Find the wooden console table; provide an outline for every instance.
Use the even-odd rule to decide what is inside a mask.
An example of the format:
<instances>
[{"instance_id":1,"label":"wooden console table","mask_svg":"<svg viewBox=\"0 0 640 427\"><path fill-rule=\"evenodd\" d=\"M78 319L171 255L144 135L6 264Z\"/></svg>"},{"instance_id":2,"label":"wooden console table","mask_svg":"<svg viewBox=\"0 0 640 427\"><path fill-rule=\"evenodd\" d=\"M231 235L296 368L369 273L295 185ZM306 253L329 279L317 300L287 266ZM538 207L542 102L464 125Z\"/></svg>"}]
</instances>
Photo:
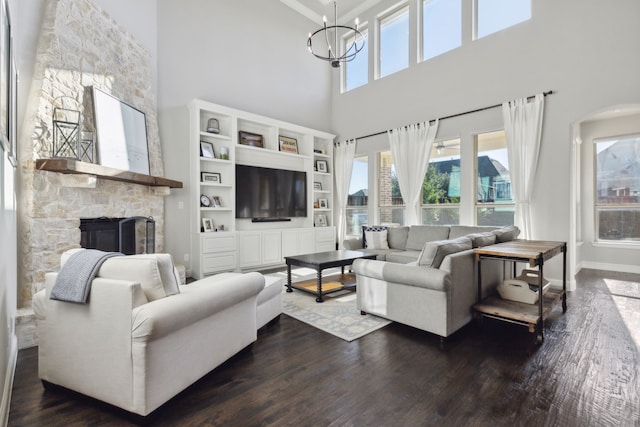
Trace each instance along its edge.
<instances>
[{"instance_id":1,"label":"wooden console table","mask_svg":"<svg viewBox=\"0 0 640 427\"><path fill-rule=\"evenodd\" d=\"M537 343L542 343L544 339L544 320L557 304L562 302L563 313L567 311L566 296L566 261L567 247L566 242L523 240L515 240L511 241L474 249L478 274L478 303L473 307L479 317L488 317L523 325L528 326L531 333L537 330ZM515 274L515 265L519 262L527 262L530 267L539 267L538 287L539 295L538 304L527 304L503 299L498 295L492 295L482 301L482 286L481 263L486 259L513 261ZM553 289L549 288L546 292L542 292L544 279L543 272L544 262L561 253L563 254L563 285L562 290Z\"/></svg>"}]
</instances>

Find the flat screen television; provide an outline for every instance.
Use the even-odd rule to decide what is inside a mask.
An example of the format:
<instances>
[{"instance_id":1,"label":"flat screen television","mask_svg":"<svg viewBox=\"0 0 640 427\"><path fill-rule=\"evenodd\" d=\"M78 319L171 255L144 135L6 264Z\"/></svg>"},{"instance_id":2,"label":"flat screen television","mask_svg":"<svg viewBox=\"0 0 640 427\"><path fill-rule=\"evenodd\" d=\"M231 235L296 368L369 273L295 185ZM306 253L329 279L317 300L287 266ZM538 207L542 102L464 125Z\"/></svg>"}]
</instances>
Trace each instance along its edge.
<instances>
[{"instance_id":1,"label":"flat screen television","mask_svg":"<svg viewBox=\"0 0 640 427\"><path fill-rule=\"evenodd\" d=\"M307 181L306 172L277 169L237 164L236 169L236 218L267 219L281 219L307 216Z\"/></svg>"}]
</instances>

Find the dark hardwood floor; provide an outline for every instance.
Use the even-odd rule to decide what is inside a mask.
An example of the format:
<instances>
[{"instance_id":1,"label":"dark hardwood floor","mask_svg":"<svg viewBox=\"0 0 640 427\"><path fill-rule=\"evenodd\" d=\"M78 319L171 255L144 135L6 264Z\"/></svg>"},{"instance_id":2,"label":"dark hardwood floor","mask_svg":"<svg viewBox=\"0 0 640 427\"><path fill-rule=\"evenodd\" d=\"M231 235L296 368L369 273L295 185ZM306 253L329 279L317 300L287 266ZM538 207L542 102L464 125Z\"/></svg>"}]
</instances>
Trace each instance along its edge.
<instances>
[{"instance_id":1,"label":"dark hardwood floor","mask_svg":"<svg viewBox=\"0 0 640 427\"><path fill-rule=\"evenodd\" d=\"M640 426L640 275L584 270L578 276L578 290L569 294L567 314L557 307L547 322L545 341L540 347L525 327L486 319L482 327L470 324L450 338L445 349L441 351L438 337L400 324L392 324L353 342L349 343L286 316L260 330L257 343L243 351L164 405L147 419L147 424L161 426L417 426L437 425L454 426ZM121 412L96 401L63 391L44 390L37 375L37 349L20 350L15 378L8 426L113 426L134 425L133 420Z\"/></svg>"}]
</instances>

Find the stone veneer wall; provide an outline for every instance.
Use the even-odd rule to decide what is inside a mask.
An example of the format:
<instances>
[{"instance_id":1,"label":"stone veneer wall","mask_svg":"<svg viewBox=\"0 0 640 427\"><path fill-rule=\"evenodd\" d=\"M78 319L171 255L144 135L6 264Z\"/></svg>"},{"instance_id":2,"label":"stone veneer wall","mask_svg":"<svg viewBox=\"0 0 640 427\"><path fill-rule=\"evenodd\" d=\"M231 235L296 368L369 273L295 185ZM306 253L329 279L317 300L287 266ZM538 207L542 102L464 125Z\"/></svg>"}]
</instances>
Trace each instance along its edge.
<instances>
[{"instance_id":1,"label":"stone veneer wall","mask_svg":"<svg viewBox=\"0 0 640 427\"><path fill-rule=\"evenodd\" d=\"M47 0L39 42L34 75L20 138L20 194L21 205L19 213L19 274L18 307L30 307L32 295L43 287L45 272L58 271L60 256L66 250L80 246L80 218L102 217L152 216L156 222L156 251L162 251L164 240L164 197L169 189L97 179L89 176L61 174L34 170L36 159L51 157L53 145L52 116L55 107L81 111L81 129L93 130L91 85L121 99L146 113L151 176L163 176L163 171L150 57L134 38L91 0Z\"/></svg>"}]
</instances>

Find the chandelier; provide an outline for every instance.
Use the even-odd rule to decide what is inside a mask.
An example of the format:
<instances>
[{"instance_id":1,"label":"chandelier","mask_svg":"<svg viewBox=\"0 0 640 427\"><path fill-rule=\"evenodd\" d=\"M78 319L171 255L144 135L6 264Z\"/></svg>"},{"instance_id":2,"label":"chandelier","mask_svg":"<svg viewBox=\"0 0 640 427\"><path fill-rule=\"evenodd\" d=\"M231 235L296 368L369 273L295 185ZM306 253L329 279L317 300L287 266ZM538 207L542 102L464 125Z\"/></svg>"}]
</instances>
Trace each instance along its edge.
<instances>
[{"instance_id":1,"label":"chandelier","mask_svg":"<svg viewBox=\"0 0 640 427\"><path fill-rule=\"evenodd\" d=\"M363 49L365 43L363 34L358 30L358 18L355 19L355 28L344 25L338 25L337 10L336 2L334 0L334 25L327 26L327 19L325 15L323 18L323 27L312 33L310 33L307 42L307 46L310 52L317 58L330 62L332 67L339 68L341 64L352 61L358 52ZM345 47L344 52L340 55L339 40L345 40Z\"/></svg>"}]
</instances>

